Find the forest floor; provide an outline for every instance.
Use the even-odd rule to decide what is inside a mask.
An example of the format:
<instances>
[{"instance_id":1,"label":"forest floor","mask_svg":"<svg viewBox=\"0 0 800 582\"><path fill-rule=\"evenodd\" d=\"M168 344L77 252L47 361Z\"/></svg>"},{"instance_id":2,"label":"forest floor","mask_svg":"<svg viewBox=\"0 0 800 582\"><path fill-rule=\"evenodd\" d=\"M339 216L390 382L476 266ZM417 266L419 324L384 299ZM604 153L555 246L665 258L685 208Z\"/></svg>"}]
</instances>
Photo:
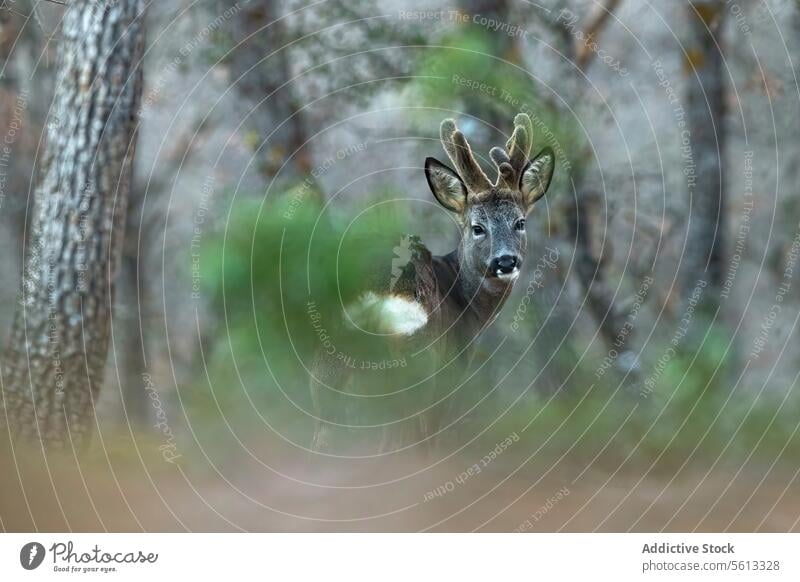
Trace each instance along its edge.
<instances>
[{"instance_id":1,"label":"forest floor","mask_svg":"<svg viewBox=\"0 0 800 582\"><path fill-rule=\"evenodd\" d=\"M800 531L800 488L792 468L748 463L734 468L693 463L668 469L625 464L615 468L572 458L528 459L511 450L493 458L460 455L423 457L394 455L360 458L325 457L284 446L248 443L235 453L191 453L167 463L152 442L139 439L133 447L129 441L108 439L85 454L48 453L46 464L40 449L10 451L6 445L0 455L0 528L4 531L572 531Z\"/></svg>"}]
</instances>

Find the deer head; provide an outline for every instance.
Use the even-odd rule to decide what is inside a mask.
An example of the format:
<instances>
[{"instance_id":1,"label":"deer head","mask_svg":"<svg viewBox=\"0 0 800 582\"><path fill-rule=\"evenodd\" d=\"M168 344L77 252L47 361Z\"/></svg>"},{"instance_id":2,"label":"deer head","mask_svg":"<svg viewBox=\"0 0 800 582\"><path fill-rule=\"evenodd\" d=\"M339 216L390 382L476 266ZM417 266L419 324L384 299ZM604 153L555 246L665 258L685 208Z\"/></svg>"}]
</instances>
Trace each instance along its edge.
<instances>
[{"instance_id":1,"label":"deer head","mask_svg":"<svg viewBox=\"0 0 800 582\"><path fill-rule=\"evenodd\" d=\"M425 171L429 185L437 201L448 210L456 214L461 228L461 239L458 250L461 273L492 289L503 289L516 279L526 252L526 235L525 222L535 203L542 198L549 187L554 170L555 157L551 148L545 147L533 159L529 158L532 143L533 127L528 114L518 114L514 120L514 130L505 148L495 147L491 149L490 156L497 168L498 178L493 185L479 166L462 132L458 130L453 119L445 119L441 125L441 142L455 170L430 157L425 160Z\"/></svg>"}]
</instances>

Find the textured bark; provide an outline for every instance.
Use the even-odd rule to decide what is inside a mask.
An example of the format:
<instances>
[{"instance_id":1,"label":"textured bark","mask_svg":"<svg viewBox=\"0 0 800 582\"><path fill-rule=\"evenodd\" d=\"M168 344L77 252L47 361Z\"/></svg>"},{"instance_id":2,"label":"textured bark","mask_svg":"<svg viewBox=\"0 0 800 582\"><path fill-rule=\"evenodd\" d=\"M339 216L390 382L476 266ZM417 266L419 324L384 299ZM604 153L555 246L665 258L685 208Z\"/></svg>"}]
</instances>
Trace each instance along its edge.
<instances>
[{"instance_id":1,"label":"textured bark","mask_svg":"<svg viewBox=\"0 0 800 582\"><path fill-rule=\"evenodd\" d=\"M36 196L22 285L22 292L3 365L3 420L7 421L13 438L65 444L67 438L84 443L93 423L94 400L102 382L107 355L115 276L123 235L141 89L141 60L143 48L143 0L117 0L113 2L71 0L64 15L53 111L49 120L43 170Z\"/></svg>"},{"instance_id":2,"label":"textured bark","mask_svg":"<svg viewBox=\"0 0 800 582\"><path fill-rule=\"evenodd\" d=\"M699 279L705 279L711 288L710 292L704 293L707 301L712 301L723 279L723 217L724 213L723 156L725 137L723 124L724 106L724 82L723 55L719 46L725 8L720 1L697 1L688 5L688 31L685 48L687 82L686 105L687 128L690 132L691 160L684 159L684 173L690 173L686 178L690 208L688 239L683 257L682 297L684 301L690 296ZM689 172L693 166L694 176Z\"/></svg>"}]
</instances>

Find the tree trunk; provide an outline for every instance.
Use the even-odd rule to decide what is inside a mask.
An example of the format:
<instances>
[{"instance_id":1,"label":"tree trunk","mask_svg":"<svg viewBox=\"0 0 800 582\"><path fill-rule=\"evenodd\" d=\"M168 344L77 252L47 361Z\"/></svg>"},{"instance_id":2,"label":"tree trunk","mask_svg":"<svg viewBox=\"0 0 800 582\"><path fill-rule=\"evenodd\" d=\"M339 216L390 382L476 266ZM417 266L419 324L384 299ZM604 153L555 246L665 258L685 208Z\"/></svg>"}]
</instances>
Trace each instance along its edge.
<instances>
[{"instance_id":1,"label":"tree trunk","mask_svg":"<svg viewBox=\"0 0 800 582\"><path fill-rule=\"evenodd\" d=\"M101 384L107 355L114 284L123 237L141 89L141 61L143 50L143 0L118 0L114 2L71 0L64 15L52 117L48 125L43 171L35 197L35 205L23 276L21 297L4 360L2 380L4 415L14 438L64 444L67 439L85 444L93 423L94 402Z\"/></svg>"},{"instance_id":2,"label":"tree trunk","mask_svg":"<svg viewBox=\"0 0 800 582\"><path fill-rule=\"evenodd\" d=\"M0 288L4 293L14 293L19 287L18 273L22 270L23 262L21 252L27 225L26 211L37 144L41 129L37 124L45 115L51 99L52 71L45 66L46 57L40 58L46 51L40 27L27 22L25 15L31 13L33 6L29 0L20 0L11 7L0 8L0 138L4 147L0 154L0 239L4 254L1 267L5 273ZM4 337L12 316L12 305L4 305L0 314L0 330Z\"/></svg>"},{"instance_id":3,"label":"tree trunk","mask_svg":"<svg viewBox=\"0 0 800 582\"><path fill-rule=\"evenodd\" d=\"M266 178L271 178L280 169L286 176L297 179L306 179L312 168L311 152L306 142L308 138L305 113L300 110L301 102L295 94L296 82L284 85L292 76L290 63L291 49L285 46L293 39L280 16L280 4L264 0L252 0L236 12L231 22L230 29L235 48L230 56L231 66L240 94L258 108L258 113L250 117L252 127L258 132L258 139L262 140L275 130L261 152L266 161L259 167ZM284 165L289 155L293 156L288 166ZM279 130L275 131L278 124L283 124Z\"/></svg>"},{"instance_id":4,"label":"tree trunk","mask_svg":"<svg viewBox=\"0 0 800 582\"><path fill-rule=\"evenodd\" d=\"M606 277L606 266L611 262L611 239L606 238L601 256L592 243L595 237L597 216L603 216L601 208L594 207L601 194L592 191L586 182L585 160L590 158L591 150L585 148L570 177L575 187L575 195L570 198L565 208L569 239L575 249L575 273L586 294L587 309L598 325L600 335L609 350L614 349L618 355L614 360L616 368L632 380L638 377L635 350L631 347L633 332L624 337L620 334L627 316L620 308L615 298L616 290ZM611 15L621 4L621 0L606 0L602 3L595 4L581 20L582 37L576 38L571 30L561 25L562 51L585 74L597 59L597 51L589 49L589 44L584 39L592 39L596 44L609 23ZM562 82L571 84L571 94L581 94L584 79L573 71Z\"/></svg>"},{"instance_id":5,"label":"tree trunk","mask_svg":"<svg viewBox=\"0 0 800 582\"><path fill-rule=\"evenodd\" d=\"M118 280L118 295L113 324L114 343L115 347L111 362L116 366L119 379L122 404L121 421L133 427L152 427L154 410L143 379L150 373L147 365L148 329L150 322L150 306L149 293L145 282L140 280L142 262L137 254L125 250L122 255ZM128 235L132 236L129 224Z\"/></svg>"},{"instance_id":6,"label":"tree trunk","mask_svg":"<svg viewBox=\"0 0 800 582\"><path fill-rule=\"evenodd\" d=\"M484 122L496 129L492 133L492 137L499 137L495 132L506 132L510 121L507 108L504 103L494 107L487 107L484 99L476 91L473 96L470 91L465 97L465 110L478 117ZM511 0L459 0L458 6L462 13L469 16L471 22L472 16L479 16L495 22L512 24ZM521 56L519 38L500 32L492 32L486 31L486 38L490 48L488 58L493 57L503 59L511 64L521 65ZM493 64L501 65L495 61Z\"/></svg>"},{"instance_id":7,"label":"tree trunk","mask_svg":"<svg viewBox=\"0 0 800 582\"><path fill-rule=\"evenodd\" d=\"M721 1L694 1L687 6L688 30L685 50L687 81L686 114L691 150L684 151L682 163L690 205L689 230L683 258L682 299L684 303L692 293L699 279L705 280L710 288L703 294L705 307L712 307L722 282L723 270L723 235L724 193L723 186L724 130L723 126L724 106L723 55L717 44L720 40L725 9Z\"/></svg>"}]
</instances>

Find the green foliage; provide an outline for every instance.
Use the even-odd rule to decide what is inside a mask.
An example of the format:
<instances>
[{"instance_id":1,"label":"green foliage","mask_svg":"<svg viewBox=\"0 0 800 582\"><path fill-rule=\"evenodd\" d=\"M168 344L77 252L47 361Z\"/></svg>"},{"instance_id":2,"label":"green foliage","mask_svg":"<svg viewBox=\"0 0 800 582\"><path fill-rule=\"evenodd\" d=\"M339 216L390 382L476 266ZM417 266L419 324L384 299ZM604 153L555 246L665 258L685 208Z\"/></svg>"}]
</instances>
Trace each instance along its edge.
<instances>
[{"instance_id":1,"label":"green foliage","mask_svg":"<svg viewBox=\"0 0 800 582\"><path fill-rule=\"evenodd\" d=\"M283 410L295 403L307 407L308 368L316 350L329 338L342 350L345 346L336 334L343 322L343 307L349 305L374 277L375 265L390 265L393 248L406 230L398 205L376 203L359 215L345 220L323 212L314 193L304 184L290 191L280 199L261 201L240 197L231 211L224 230L206 244L200 254L202 292L209 300L211 309L222 316L224 323L207 357L215 398L231 407L243 404L240 397L244 396L261 408ZM212 403L200 396L197 402L206 408ZM382 193L375 198L385 200L388 196Z\"/></svg>"},{"instance_id":2,"label":"green foliage","mask_svg":"<svg viewBox=\"0 0 800 582\"><path fill-rule=\"evenodd\" d=\"M425 104L458 107L459 103L470 102L481 110L474 113L478 117L481 112L503 110L503 100L506 95L524 95L533 102L536 98L535 84L528 74L493 53L490 36L482 32L459 30L443 38L436 49L425 52L419 68L418 95Z\"/></svg>"}]
</instances>

